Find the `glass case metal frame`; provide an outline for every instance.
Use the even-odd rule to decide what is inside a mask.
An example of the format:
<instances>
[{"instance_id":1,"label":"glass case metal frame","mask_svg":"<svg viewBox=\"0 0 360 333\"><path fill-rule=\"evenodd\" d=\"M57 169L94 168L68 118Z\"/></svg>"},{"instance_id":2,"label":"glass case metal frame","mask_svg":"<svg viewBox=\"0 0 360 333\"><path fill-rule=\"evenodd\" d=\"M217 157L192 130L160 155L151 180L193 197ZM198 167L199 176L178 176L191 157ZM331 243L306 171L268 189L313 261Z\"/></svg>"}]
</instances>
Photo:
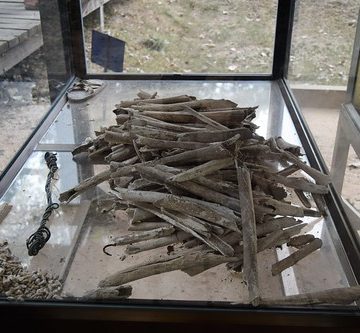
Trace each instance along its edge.
<instances>
[{"instance_id":1,"label":"glass case metal frame","mask_svg":"<svg viewBox=\"0 0 360 333\"><path fill-rule=\"evenodd\" d=\"M221 324L225 327L231 325L308 326L345 326L354 327L360 323L359 311L354 309L320 307L312 308L292 308L286 307L257 308L250 306L218 303L196 302L151 301L112 303L92 303L75 300L51 302L41 301L11 302L0 300L0 312L2 318L25 318L31 321L45 320L65 322L70 326L73 319L80 322L111 321L137 324L146 323L196 325ZM66 57L70 67L70 75L66 85L53 101L51 109L29 139L19 151L1 177L0 188L0 195L2 195L23 165L37 143L53 121L66 102L66 90L78 78L86 79L123 80L221 80L251 81L261 80L277 82L311 166L325 173L329 172L290 88L286 80L289 60L295 4L295 0L278 0L272 73L267 75L211 74L88 74L86 68L80 0L50 0L58 3L61 13L61 23L63 27L69 27L69 35L63 34L64 49L68 50ZM344 211L340 198L333 184L329 184L330 190L325 199L357 281L360 281L360 247L350 223Z\"/></svg>"}]
</instances>

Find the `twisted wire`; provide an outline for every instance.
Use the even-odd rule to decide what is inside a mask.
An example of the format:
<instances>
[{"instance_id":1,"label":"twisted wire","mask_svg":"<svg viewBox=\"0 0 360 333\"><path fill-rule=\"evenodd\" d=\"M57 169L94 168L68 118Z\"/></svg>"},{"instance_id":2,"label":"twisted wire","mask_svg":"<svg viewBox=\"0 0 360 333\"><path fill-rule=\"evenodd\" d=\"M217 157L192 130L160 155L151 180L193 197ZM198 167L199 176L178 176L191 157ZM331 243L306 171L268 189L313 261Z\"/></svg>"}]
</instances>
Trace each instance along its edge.
<instances>
[{"instance_id":1,"label":"twisted wire","mask_svg":"<svg viewBox=\"0 0 360 333\"><path fill-rule=\"evenodd\" d=\"M47 200L48 205L42 217L41 221L40 226L35 233L34 233L27 239L26 243L29 256L35 256L42 249L51 236L51 233L49 229L46 225L51 215L53 210L59 208L59 204L52 201L51 184L51 180L55 178L53 177L58 169L56 156L52 153L46 152L44 158L49 169L49 171L45 185L45 189Z\"/></svg>"}]
</instances>

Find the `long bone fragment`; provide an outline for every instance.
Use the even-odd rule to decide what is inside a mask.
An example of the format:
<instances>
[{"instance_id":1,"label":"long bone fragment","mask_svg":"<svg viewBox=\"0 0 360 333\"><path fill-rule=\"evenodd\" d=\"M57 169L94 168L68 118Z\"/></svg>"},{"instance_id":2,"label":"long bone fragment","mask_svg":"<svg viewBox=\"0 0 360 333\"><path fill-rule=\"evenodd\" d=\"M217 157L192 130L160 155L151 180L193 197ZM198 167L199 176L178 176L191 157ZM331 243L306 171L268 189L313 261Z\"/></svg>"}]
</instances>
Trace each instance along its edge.
<instances>
[{"instance_id":1,"label":"long bone fragment","mask_svg":"<svg viewBox=\"0 0 360 333\"><path fill-rule=\"evenodd\" d=\"M158 248L173 244L184 242L193 237L193 236L187 233L182 231L178 231L178 232L171 234L171 235L159 238L138 242L134 244L131 244L126 247L125 252L128 254L133 254Z\"/></svg>"},{"instance_id":2,"label":"long bone fragment","mask_svg":"<svg viewBox=\"0 0 360 333\"><path fill-rule=\"evenodd\" d=\"M70 201L83 192L84 192L90 188L94 187L99 184L109 179L110 179L111 174L111 170L107 170L87 179L78 185L71 189L67 191L60 194L59 200L62 202L66 201L66 203Z\"/></svg>"},{"instance_id":3,"label":"long bone fragment","mask_svg":"<svg viewBox=\"0 0 360 333\"><path fill-rule=\"evenodd\" d=\"M150 104L148 103L144 105L133 105L132 107L137 110L142 111L179 111L183 110L185 106L187 106L197 110L199 109L206 110L216 109L229 108L233 108L237 106L237 104L231 101L222 99L223 100L207 99L197 100L168 104Z\"/></svg>"},{"instance_id":4,"label":"long bone fragment","mask_svg":"<svg viewBox=\"0 0 360 333\"><path fill-rule=\"evenodd\" d=\"M315 238L314 240L300 248L289 256L276 263L272 266L272 275L276 275L280 273L284 270L292 266L313 252L322 247L322 243L321 239Z\"/></svg>"},{"instance_id":5,"label":"long bone fragment","mask_svg":"<svg viewBox=\"0 0 360 333\"><path fill-rule=\"evenodd\" d=\"M184 125L169 123L164 121L156 120L153 118L142 115L135 114L131 120L129 121L129 125L134 126L151 126L155 128L159 128L169 130L167 131L182 132L186 133L189 132L195 132L197 133L202 131L206 131L206 128L202 128L190 126L187 124L182 124ZM127 115L127 119L128 121L128 117Z\"/></svg>"},{"instance_id":6,"label":"long bone fragment","mask_svg":"<svg viewBox=\"0 0 360 333\"><path fill-rule=\"evenodd\" d=\"M119 105L119 107L123 107L125 108L130 107L134 105L153 104L171 104L185 102L191 101L197 99L193 96L183 95L178 95L180 96L175 96L164 98L156 98L144 99L129 101L121 101Z\"/></svg>"},{"instance_id":7,"label":"long bone fragment","mask_svg":"<svg viewBox=\"0 0 360 333\"><path fill-rule=\"evenodd\" d=\"M237 160L235 160L238 181L239 195L241 205L242 227L242 233L243 257L244 273L248 288L250 303L257 304L259 296L257 259L257 244L256 225L251 183L251 176L249 170L244 166L239 166Z\"/></svg>"},{"instance_id":8,"label":"long bone fragment","mask_svg":"<svg viewBox=\"0 0 360 333\"><path fill-rule=\"evenodd\" d=\"M235 123L235 124L240 123L247 117L250 112L253 112L253 110L227 110L223 111L212 111L206 112L206 116L211 119L225 126L230 126ZM144 111L143 114L148 117L156 119L167 122L178 123L185 123L198 122L199 120L195 117L183 111L168 112L164 111ZM117 119L122 116L118 114Z\"/></svg>"},{"instance_id":9,"label":"long bone fragment","mask_svg":"<svg viewBox=\"0 0 360 333\"><path fill-rule=\"evenodd\" d=\"M150 276L177 270L181 270L192 274L191 275L197 274L197 270L201 269L203 271L221 264L229 262L234 262L239 259L236 257L227 257L206 252L200 252L196 251L196 252L173 256L169 258L159 258L144 264L137 265L115 273L99 282L99 287L103 287L118 286ZM193 269L195 273L191 273Z\"/></svg>"},{"instance_id":10,"label":"long bone fragment","mask_svg":"<svg viewBox=\"0 0 360 333\"><path fill-rule=\"evenodd\" d=\"M203 164L190 169L184 171L172 177L171 180L177 182L182 182L186 181L213 173L213 172L229 166L233 165L233 159L231 158L225 158L227 159L214 160L207 162Z\"/></svg>"},{"instance_id":11,"label":"long bone fragment","mask_svg":"<svg viewBox=\"0 0 360 333\"><path fill-rule=\"evenodd\" d=\"M239 128L224 130L220 130L200 131L184 133L179 134L178 139L180 141L192 141L208 143L215 142L219 142L227 140L234 136L234 135L239 134L241 140L247 140L253 138L253 133L249 129L242 127L244 128Z\"/></svg>"},{"instance_id":12,"label":"long bone fragment","mask_svg":"<svg viewBox=\"0 0 360 333\"><path fill-rule=\"evenodd\" d=\"M171 226L167 227L165 227L137 233L133 233L113 238L112 243L111 243L107 245L103 248L103 252L106 254L111 256L112 255L105 251L109 247L124 245L130 244L142 241L166 236L170 235L175 232L175 228Z\"/></svg>"},{"instance_id":13,"label":"long bone fragment","mask_svg":"<svg viewBox=\"0 0 360 333\"><path fill-rule=\"evenodd\" d=\"M193 116L202 122L208 125L212 128L219 130L228 130L228 127L225 126L206 116L206 113L202 113L198 112L190 107L189 106L185 106L184 109L186 111Z\"/></svg>"}]
</instances>

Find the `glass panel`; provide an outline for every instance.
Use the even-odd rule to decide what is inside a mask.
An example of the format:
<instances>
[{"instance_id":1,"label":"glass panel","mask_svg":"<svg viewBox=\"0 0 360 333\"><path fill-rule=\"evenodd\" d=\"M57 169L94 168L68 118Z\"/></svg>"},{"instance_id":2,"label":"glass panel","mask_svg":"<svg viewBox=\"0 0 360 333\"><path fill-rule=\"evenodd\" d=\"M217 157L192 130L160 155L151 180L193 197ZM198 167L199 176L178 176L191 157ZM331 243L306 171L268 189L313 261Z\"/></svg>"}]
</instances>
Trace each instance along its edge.
<instances>
[{"instance_id":1,"label":"glass panel","mask_svg":"<svg viewBox=\"0 0 360 333\"><path fill-rule=\"evenodd\" d=\"M49 1L43 1L40 8L38 1L0 1L0 110L0 171L1 173L12 158L32 133L49 109L51 103L61 90L69 78L68 67L65 60L65 54L60 21L58 2L53 0ZM43 36L42 31L46 32Z\"/></svg>"},{"instance_id":2,"label":"glass panel","mask_svg":"<svg viewBox=\"0 0 360 333\"><path fill-rule=\"evenodd\" d=\"M303 114L320 150L326 164L330 169L334 145L337 125L341 105L347 101L346 88L349 72L359 10L359 1L312 1L302 0L296 2L289 71L289 81Z\"/></svg>"},{"instance_id":3,"label":"glass panel","mask_svg":"<svg viewBox=\"0 0 360 333\"><path fill-rule=\"evenodd\" d=\"M356 28L359 10L359 0L321 1L298 0L296 2L295 17L292 40L290 62L288 76L292 83L312 85L342 86L345 87L347 83Z\"/></svg>"},{"instance_id":4,"label":"glass panel","mask_svg":"<svg viewBox=\"0 0 360 333\"><path fill-rule=\"evenodd\" d=\"M94 11L89 15L89 1L83 0L84 28L88 73L101 73L105 71L114 71L128 73L261 73L271 73L272 65L277 4L276 0L258 1L250 1L246 0L236 1L207 0L195 1L191 0L179 1L138 0L134 1L103 1L105 15L103 21L98 9L91 7ZM121 47L117 50L113 43L106 38L102 42L92 36L95 30L125 42L125 54ZM124 56L123 69L109 66L111 60L118 60ZM103 52L104 56L102 61L94 60L94 55ZM108 41L110 46L106 48Z\"/></svg>"},{"instance_id":5,"label":"glass panel","mask_svg":"<svg viewBox=\"0 0 360 333\"><path fill-rule=\"evenodd\" d=\"M2 199L2 203L8 202L13 208L0 226L0 237L7 240L12 251L28 269L39 270L62 277L62 298L81 297L77 300L85 300L95 296L90 291L95 290L102 281L117 272L156 260L154 271L133 276L130 270L120 285L131 285L132 291L125 289L130 302L142 299L154 300L219 301L249 304L248 286L245 282L245 272L228 268L223 261L207 270L206 263L201 261L201 255L220 253L204 246L190 247L191 242L197 244L188 233L179 233L186 223L175 226L177 235L169 241L168 235L142 240L141 247L160 239L162 246L137 253L139 244L133 237L123 245L104 249L113 256L107 256L103 251L105 246L113 243L117 237L145 233L133 228L154 227L148 223L160 222L154 216L149 220L137 223L127 208L137 206L132 202L117 201L115 208L110 186L131 187L154 193L163 194L180 189L174 182L165 187L154 184L159 179L141 179L132 167L130 177L126 177L126 166L112 164L112 169L123 173L123 177L113 178L115 183L105 181L97 186L95 191L83 192L69 203L61 203L60 208L54 212L48 225L52 235L49 241L36 257L28 257L24 240L39 226L41 214L45 206L45 194L43 188L48 170L44 160L44 152L37 151L31 156ZM59 192L67 191L79 182L93 175L98 175L109 169L104 160L91 163L91 157L71 156L72 146L81 142L90 135L94 139L94 129L101 137L101 126L114 125L116 116L110 111L121 101L134 99L138 91L157 92L158 98L195 93L198 99L224 99L233 101L242 107L259 106L253 123L260 127L255 132L267 138L280 136L289 143L299 146L300 140L276 82L131 81L107 81L105 89L84 103L67 105L61 112L57 121L45 136L37 149L47 149L54 152L60 147L69 152L58 152L59 175L53 190L55 201L59 202ZM278 274L272 275L272 265L297 250L283 242L282 248L273 246L257 255L258 283L261 296L270 299L339 287L347 287L354 279L339 238L335 230L331 216L321 217L300 218L304 222L302 234L311 234L322 240L322 248ZM236 180L228 178L233 170L232 166L217 173L217 184L229 184L223 208L237 196L230 190L237 191ZM208 225L218 240L233 236L235 231L228 228L223 234L218 220ZM232 243L236 257L216 255L226 261L237 261L242 254L238 245L239 239ZM174 194L205 200L201 195L197 196L190 192L189 182ZM195 253L200 256L185 269L179 257ZM188 127L195 133L205 127L207 133L215 130L204 126L215 126L198 122ZM298 207L303 205L289 187L287 200ZM219 120L217 126L225 121L230 128L238 126L238 120L232 118ZM135 142L140 155L155 150ZM257 167L248 158L245 162L254 173ZM253 188L255 202L259 201L260 188ZM187 168L192 166L168 164L166 170L171 171L170 167ZM185 132L168 131L167 134L183 136ZM285 167L273 162L268 165L276 169ZM312 213L316 210L314 202L309 197ZM126 126L112 128L126 133ZM168 208L161 204L163 214L169 214ZM202 111L201 114L209 117L214 116L208 111ZM182 112L173 111L167 113L175 117ZM61 131L68 132L71 139L66 139L66 135L60 135ZM194 207L187 213L193 217ZM258 230L264 227L261 223L257 223ZM203 237L204 242L210 242L210 238ZM206 221L192 217L193 221ZM302 171L297 176L306 176ZM159 203L155 203L150 207L155 208ZM159 107L167 104L153 104ZM260 245L264 239L259 236ZM115 302L122 301L116 296ZM256 216L261 221L265 223L260 216ZM62 201L67 198L62 194ZM189 126L188 122L181 126ZM186 142L181 140L171 142Z\"/></svg>"}]
</instances>

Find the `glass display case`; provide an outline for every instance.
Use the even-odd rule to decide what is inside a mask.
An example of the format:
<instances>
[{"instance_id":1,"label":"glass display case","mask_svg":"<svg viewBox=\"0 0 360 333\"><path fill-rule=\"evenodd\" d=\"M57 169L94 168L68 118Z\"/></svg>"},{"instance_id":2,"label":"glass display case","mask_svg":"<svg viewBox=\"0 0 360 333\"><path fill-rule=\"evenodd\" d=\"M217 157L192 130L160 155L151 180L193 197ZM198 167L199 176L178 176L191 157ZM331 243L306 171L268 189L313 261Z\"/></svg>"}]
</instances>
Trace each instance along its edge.
<instances>
[{"instance_id":1,"label":"glass display case","mask_svg":"<svg viewBox=\"0 0 360 333\"><path fill-rule=\"evenodd\" d=\"M84 7L88 11L109 1L39 1L45 59L49 84L49 110L2 173L0 185L0 312L2 318L24 318L33 322L83 323L112 322L133 325L177 325L191 330L200 325L237 329L241 326L304 327L355 327L359 324L360 276L360 245L357 231L347 214L338 191L338 178L331 177L286 80L289 61L295 1L280 0L272 3L269 20L264 26L264 42L247 30L244 45L267 48L256 74L249 74L249 69L257 66L239 52L230 65L222 60L203 69L201 58L185 67L178 64L173 72L145 73L152 70L152 64L143 71L110 72L105 64L103 73L94 73L98 67L89 65L87 39L83 26ZM253 17L251 7L246 11L240 6L229 12L226 8L199 8L211 12L213 23L222 15L227 20L231 15L257 23L264 19L262 11ZM196 2L188 1L181 15L189 15L189 22L195 25L197 18ZM221 42L222 35L212 38L218 48L228 44L237 52L236 35ZM108 62L115 56L107 41L105 55ZM176 28L170 42L180 41L181 35ZM131 35L132 31L123 26L120 32ZM206 51L201 57L212 59L211 52ZM157 1L155 12L160 10L162 3ZM359 144L358 131L352 139ZM164 51L159 57L172 57Z\"/></svg>"}]
</instances>

